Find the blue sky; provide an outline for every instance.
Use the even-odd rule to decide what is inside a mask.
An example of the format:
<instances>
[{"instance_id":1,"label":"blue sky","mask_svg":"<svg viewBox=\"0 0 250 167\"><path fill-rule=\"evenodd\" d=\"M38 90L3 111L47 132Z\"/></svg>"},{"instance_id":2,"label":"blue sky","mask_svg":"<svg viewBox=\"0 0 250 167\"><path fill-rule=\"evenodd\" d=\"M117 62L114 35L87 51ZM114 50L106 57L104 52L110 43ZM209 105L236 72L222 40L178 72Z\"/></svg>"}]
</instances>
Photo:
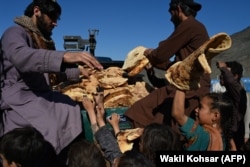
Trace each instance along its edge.
<instances>
[{"instance_id":1,"label":"blue sky","mask_svg":"<svg viewBox=\"0 0 250 167\"><path fill-rule=\"evenodd\" d=\"M135 47L141 45L149 48L153 48L157 46L158 42L168 37L173 32L173 25L170 21L170 15L168 12L168 5L171 0L91 0L87 1L81 0L57 0L61 6L63 11L62 15L57 27L53 30L53 38L56 44L57 50L64 50L63 45L63 36L68 35L79 35L84 39L88 39L89 29L97 29L100 31L96 36L97 44L95 52L96 56L108 56L115 60L124 60L128 52ZM250 4L250 0L195 0L203 5L201 10L196 17L206 26L210 36L220 32L225 32L230 35L240 31L250 26L250 12L249 8ZM13 24L14 17L22 15L24 10L31 0L9 0L1 2L0 21L0 36L6 28Z\"/></svg>"}]
</instances>

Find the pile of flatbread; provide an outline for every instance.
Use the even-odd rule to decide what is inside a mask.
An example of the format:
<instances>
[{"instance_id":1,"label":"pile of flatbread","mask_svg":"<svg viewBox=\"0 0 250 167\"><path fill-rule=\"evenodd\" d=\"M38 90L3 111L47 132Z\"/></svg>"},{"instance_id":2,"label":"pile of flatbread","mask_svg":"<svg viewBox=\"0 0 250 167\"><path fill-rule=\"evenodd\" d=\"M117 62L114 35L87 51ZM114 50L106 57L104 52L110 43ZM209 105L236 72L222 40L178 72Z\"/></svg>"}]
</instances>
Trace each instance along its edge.
<instances>
[{"instance_id":1,"label":"pile of flatbread","mask_svg":"<svg viewBox=\"0 0 250 167\"><path fill-rule=\"evenodd\" d=\"M62 93L68 96L75 101L81 102L84 96L86 96L92 100L93 100L93 94L97 93L97 87L102 87L104 90L104 108L129 107L135 102L149 94L149 92L146 87L146 82L139 82L139 81L134 84L128 84L128 78L123 77L124 71L121 67L110 67L101 71L92 71L92 75L90 75L89 79L83 78L79 83L73 84L67 86L61 90ZM86 68L85 66L81 68Z\"/></svg>"}]
</instances>

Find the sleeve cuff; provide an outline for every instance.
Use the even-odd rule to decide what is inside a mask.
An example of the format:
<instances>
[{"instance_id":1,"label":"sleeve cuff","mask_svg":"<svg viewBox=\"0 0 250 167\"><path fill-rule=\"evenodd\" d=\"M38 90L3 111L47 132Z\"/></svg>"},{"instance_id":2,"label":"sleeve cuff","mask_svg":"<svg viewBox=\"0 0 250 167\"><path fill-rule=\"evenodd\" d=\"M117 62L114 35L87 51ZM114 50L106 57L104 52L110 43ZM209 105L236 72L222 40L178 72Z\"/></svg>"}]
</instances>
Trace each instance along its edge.
<instances>
[{"instance_id":1,"label":"sleeve cuff","mask_svg":"<svg viewBox=\"0 0 250 167\"><path fill-rule=\"evenodd\" d=\"M80 72L81 71L77 68L66 68L65 72L68 80L74 80L72 81L76 80L79 80Z\"/></svg>"}]
</instances>

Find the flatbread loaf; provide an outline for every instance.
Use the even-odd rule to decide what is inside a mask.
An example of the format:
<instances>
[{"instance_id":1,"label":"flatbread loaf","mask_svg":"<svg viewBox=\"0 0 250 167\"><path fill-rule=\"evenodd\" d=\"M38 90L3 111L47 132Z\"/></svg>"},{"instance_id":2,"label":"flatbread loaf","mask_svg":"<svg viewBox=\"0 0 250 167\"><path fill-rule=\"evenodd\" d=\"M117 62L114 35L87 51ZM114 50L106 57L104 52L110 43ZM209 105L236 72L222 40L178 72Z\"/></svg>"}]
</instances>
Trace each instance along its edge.
<instances>
[{"instance_id":1,"label":"flatbread loaf","mask_svg":"<svg viewBox=\"0 0 250 167\"><path fill-rule=\"evenodd\" d=\"M83 100L83 96L86 96L93 101L94 100L92 95L88 93L86 93L85 89L79 84L72 84L74 85L70 85L60 91L64 92L62 93L68 96L73 100L79 102L81 102Z\"/></svg>"},{"instance_id":2,"label":"flatbread loaf","mask_svg":"<svg viewBox=\"0 0 250 167\"><path fill-rule=\"evenodd\" d=\"M226 50L230 48L232 43L231 40L230 36L225 33L218 33L212 37L199 48L192 53L186 58L182 61L176 63L171 66L166 72L165 76L169 83L182 90L195 90L199 88L200 86L200 78L202 74L206 73L210 74L212 72L209 63L213 57Z\"/></svg>"},{"instance_id":3,"label":"flatbread loaf","mask_svg":"<svg viewBox=\"0 0 250 167\"><path fill-rule=\"evenodd\" d=\"M127 80L128 80L127 78L117 77L105 77L100 79L99 78L99 83L100 87L106 88L106 89L119 87L123 85L127 84Z\"/></svg>"},{"instance_id":4,"label":"flatbread loaf","mask_svg":"<svg viewBox=\"0 0 250 167\"><path fill-rule=\"evenodd\" d=\"M149 60L144 56L144 52L147 48L143 46L137 46L137 47L133 49L128 53L123 65L122 69L128 73L128 76L133 76L140 73L149 62Z\"/></svg>"},{"instance_id":5,"label":"flatbread loaf","mask_svg":"<svg viewBox=\"0 0 250 167\"><path fill-rule=\"evenodd\" d=\"M209 41L207 41L207 45L205 42L204 51L205 55L208 61L212 59L213 57L218 55L220 53L230 48L232 44L232 42L231 38L228 34L224 33L219 33L211 37Z\"/></svg>"},{"instance_id":6,"label":"flatbread loaf","mask_svg":"<svg viewBox=\"0 0 250 167\"><path fill-rule=\"evenodd\" d=\"M138 74L142 71L143 71L144 67L149 63L149 61L146 57L144 58L140 61L138 63L138 65L137 65L132 69L128 72L128 76L134 76Z\"/></svg>"},{"instance_id":7,"label":"flatbread loaf","mask_svg":"<svg viewBox=\"0 0 250 167\"><path fill-rule=\"evenodd\" d=\"M122 87L124 88L113 89L107 92L109 93L106 93L105 91L104 100L104 108L108 108L121 107L130 106L132 105L132 101L131 100L133 95L132 94L128 89L127 87Z\"/></svg>"},{"instance_id":8,"label":"flatbread loaf","mask_svg":"<svg viewBox=\"0 0 250 167\"><path fill-rule=\"evenodd\" d=\"M133 146L133 141L141 136L143 132L143 128L136 128L134 129L129 129L121 130L117 136L117 141L120 149L123 154L125 151L132 150Z\"/></svg>"}]
</instances>

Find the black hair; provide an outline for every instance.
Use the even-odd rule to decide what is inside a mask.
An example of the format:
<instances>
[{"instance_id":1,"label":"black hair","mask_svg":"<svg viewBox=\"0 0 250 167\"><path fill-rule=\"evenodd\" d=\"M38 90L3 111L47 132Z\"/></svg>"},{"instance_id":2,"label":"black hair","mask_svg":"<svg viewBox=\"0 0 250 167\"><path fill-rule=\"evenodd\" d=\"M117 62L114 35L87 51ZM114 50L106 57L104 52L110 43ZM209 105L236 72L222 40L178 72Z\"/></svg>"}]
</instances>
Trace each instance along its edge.
<instances>
[{"instance_id":1,"label":"black hair","mask_svg":"<svg viewBox=\"0 0 250 167\"><path fill-rule=\"evenodd\" d=\"M24 15L30 17L34 14L33 11L34 7L37 6L39 7L42 13L46 14L51 17L55 17L59 18L59 17L61 14L62 10L60 6L56 1L52 0L33 0L33 2L29 4L26 8L24 12Z\"/></svg>"},{"instance_id":2,"label":"black hair","mask_svg":"<svg viewBox=\"0 0 250 167\"><path fill-rule=\"evenodd\" d=\"M243 74L243 67L239 62L235 61L227 61L229 62L225 62L226 66L230 68L233 75L238 75L238 81L240 81Z\"/></svg>"},{"instance_id":3,"label":"black hair","mask_svg":"<svg viewBox=\"0 0 250 167\"><path fill-rule=\"evenodd\" d=\"M147 125L144 129L142 136L140 138L141 152L149 159L154 162L154 161L156 157L156 152L161 151L177 151L181 150L182 146L181 148L182 145L180 141L180 135L176 132L169 126L165 124L152 123L152 124Z\"/></svg>"},{"instance_id":4,"label":"black hair","mask_svg":"<svg viewBox=\"0 0 250 167\"><path fill-rule=\"evenodd\" d=\"M118 167L152 167L154 166L152 162L148 159L141 153L138 151L134 149L132 150L131 150L124 152L122 156L121 156L119 160Z\"/></svg>"},{"instance_id":5,"label":"black hair","mask_svg":"<svg viewBox=\"0 0 250 167\"><path fill-rule=\"evenodd\" d=\"M183 2L180 2L176 3L171 3L170 6L169 11L172 10L176 10L178 7L179 5L182 11L186 16L189 16L193 15L191 16L196 17L197 13L198 12L194 10L184 3Z\"/></svg>"},{"instance_id":6,"label":"black hair","mask_svg":"<svg viewBox=\"0 0 250 167\"><path fill-rule=\"evenodd\" d=\"M232 148L231 147L230 139L232 139L232 131L233 117L235 117L234 108L232 100L226 94L220 93L210 93L205 96L209 98L212 100L212 101L210 105L210 109L217 109L220 113L221 116L220 125L222 129L223 134L225 138L226 144L226 151L228 151Z\"/></svg>"},{"instance_id":7,"label":"black hair","mask_svg":"<svg viewBox=\"0 0 250 167\"><path fill-rule=\"evenodd\" d=\"M52 145L48 142L47 142L39 131L32 127L24 127L22 128L17 128L10 131L1 137L0 144L0 152L6 159L9 164L13 162L19 164L23 167L39 167L46 166L50 167L54 166L54 164L56 160L56 153Z\"/></svg>"},{"instance_id":8,"label":"black hair","mask_svg":"<svg viewBox=\"0 0 250 167\"><path fill-rule=\"evenodd\" d=\"M198 12L194 10L187 5L181 2L179 4L181 9L186 16L188 16L193 15L191 16L196 17L197 13Z\"/></svg>"},{"instance_id":9,"label":"black hair","mask_svg":"<svg viewBox=\"0 0 250 167\"><path fill-rule=\"evenodd\" d=\"M106 167L106 164L105 159L101 151L97 146L96 144L83 139L72 144L69 149L68 156L68 167Z\"/></svg>"}]
</instances>

